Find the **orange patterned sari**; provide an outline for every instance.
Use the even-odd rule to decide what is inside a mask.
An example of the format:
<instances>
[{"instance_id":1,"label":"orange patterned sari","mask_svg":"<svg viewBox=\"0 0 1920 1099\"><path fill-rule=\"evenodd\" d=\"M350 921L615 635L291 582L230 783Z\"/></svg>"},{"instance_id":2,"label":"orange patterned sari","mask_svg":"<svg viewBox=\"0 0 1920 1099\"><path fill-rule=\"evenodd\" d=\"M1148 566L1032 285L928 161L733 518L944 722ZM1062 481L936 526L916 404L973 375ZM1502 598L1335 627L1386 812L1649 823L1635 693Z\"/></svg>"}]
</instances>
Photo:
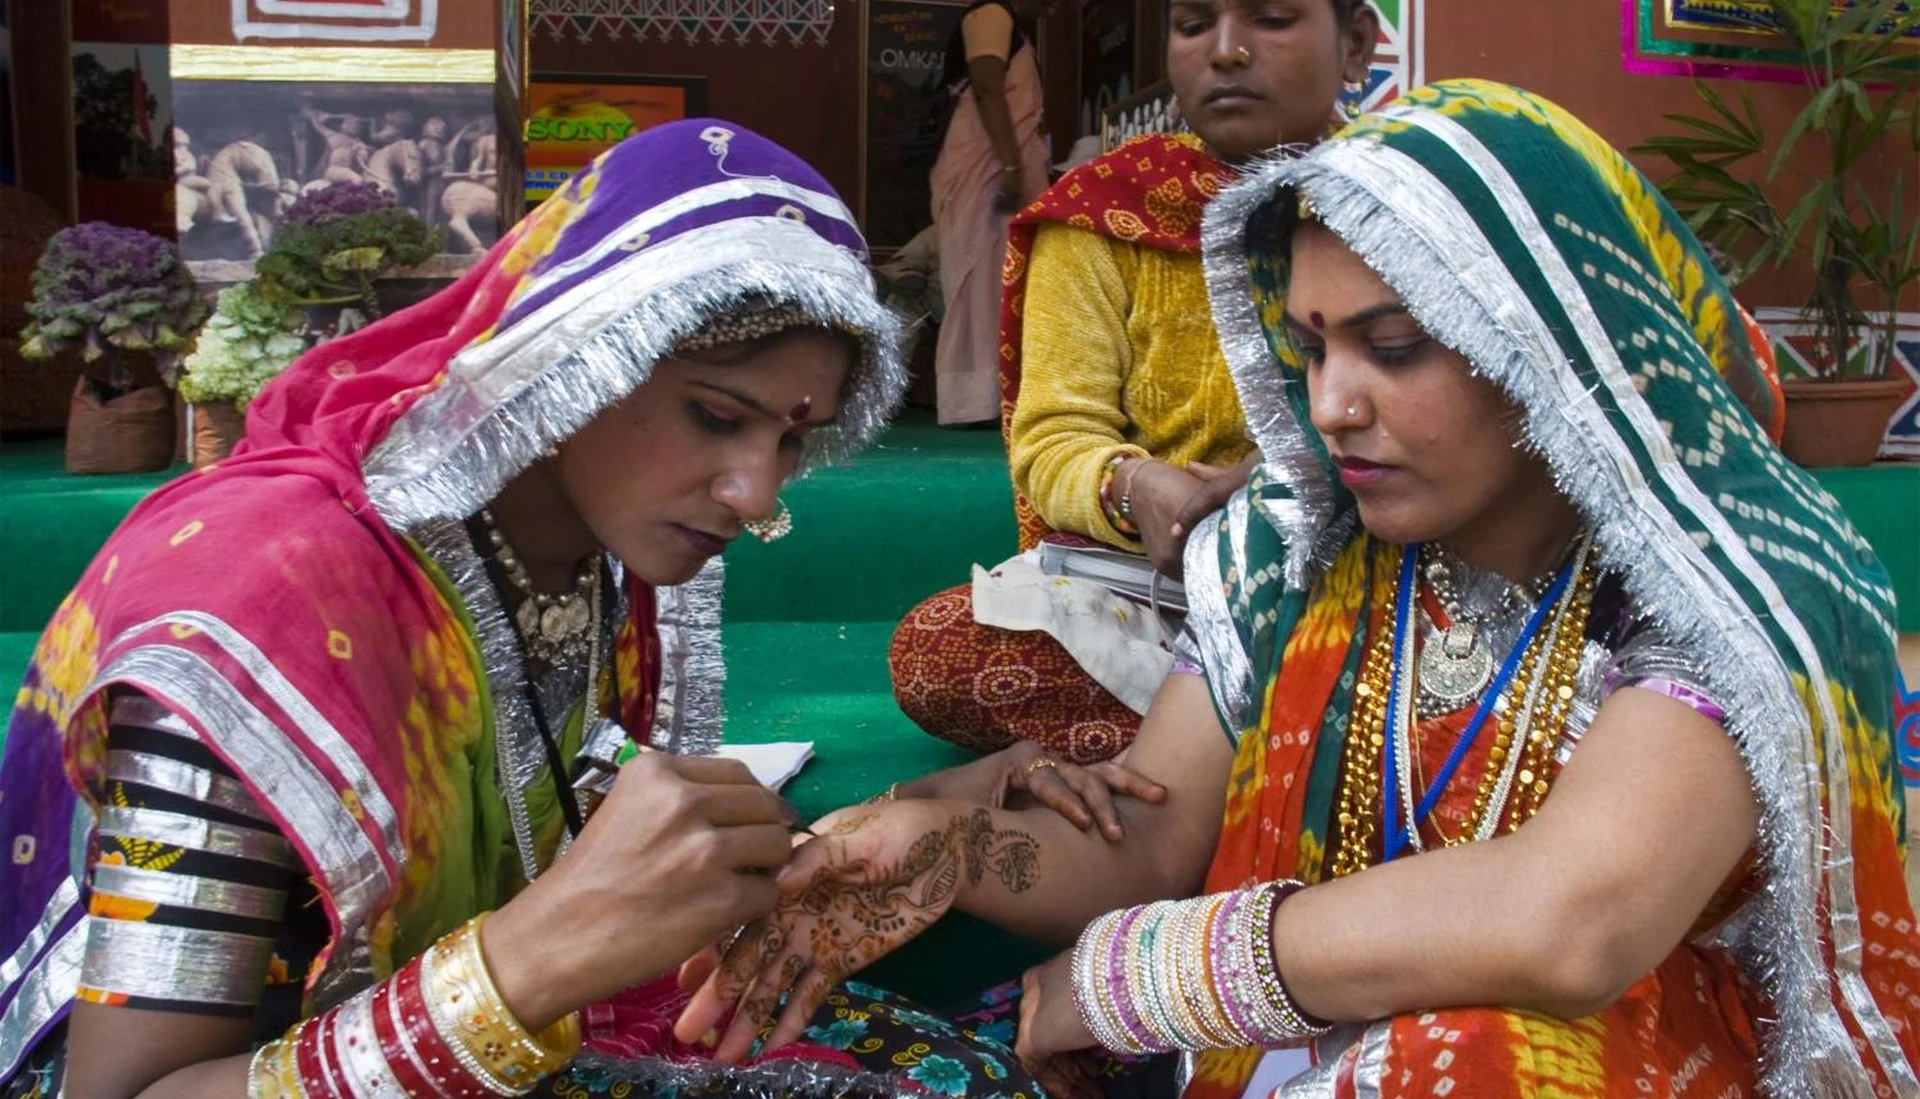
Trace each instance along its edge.
<instances>
[{"instance_id":1,"label":"orange patterned sari","mask_svg":"<svg viewBox=\"0 0 1920 1099\"><path fill-rule=\"evenodd\" d=\"M1920 1095L1920 937L1903 879L1903 814L1892 740L1893 596L1885 571L1834 501L1768 441L1777 424L1767 364L1731 294L1680 217L1620 154L1556 105L1502 85L1460 80L1420 89L1296 159L1269 162L1209 207L1207 270L1220 338L1265 463L1244 494L1195 534L1186 569L1190 622L1220 715L1239 740L1209 892L1288 877L1320 882L1330 874L1350 743L1348 734L1369 639L1392 627L1398 548L1367 536L1311 422L1301 359L1281 321L1289 279L1290 236L1304 209L1345 242L1397 293L1431 338L1461 354L1514 404L1521 443L1540 456L1596 541L1598 564L1632 606L1686 650L1741 753L1762 813L1753 854L1664 961L1603 1011L1571 1021L1489 1006L1412 1012L1338 1029L1319 1042L1316 1068L1282 1087L1286 1099L1536 1096ZM1202 1052L1187 1099L1239 1099L1262 1055L1258 1049ZM1488 764L1484 743L1469 753L1422 832L1427 843L1460 833ZM1465 726L1464 711L1415 724L1413 759L1432 775ZM1359 844L1361 874L1383 855ZM1542 766L1548 798L1558 763Z\"/></svg>"}]
</instances>

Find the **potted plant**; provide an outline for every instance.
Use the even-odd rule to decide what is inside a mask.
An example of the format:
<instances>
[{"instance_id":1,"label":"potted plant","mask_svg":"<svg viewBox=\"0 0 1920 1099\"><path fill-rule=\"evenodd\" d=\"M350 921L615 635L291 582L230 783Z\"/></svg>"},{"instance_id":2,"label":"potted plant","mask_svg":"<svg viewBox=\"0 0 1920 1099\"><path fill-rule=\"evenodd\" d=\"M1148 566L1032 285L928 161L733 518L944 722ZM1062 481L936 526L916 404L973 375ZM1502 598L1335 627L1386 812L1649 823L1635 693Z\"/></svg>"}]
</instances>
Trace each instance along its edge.
<instances>
[{"instance_id":1,"label":"potted plant","mask_svg":"<svg viewBox=\"0 0 1920 1099\"><path fill-rule=\"evenodd\" d=\"M136 472L163 469L172 463L175 433L172 399L165 387L175 362L208 312L172 243L143 231L92 221L62 230L51 239L34 272L29 324L22 332L21 356L42 361L77 350L87 366L70 402L66 449L66 466L71 473Z\"/></svg>"},{"instance_id":2,"label":"potted plant","mask_svg":"<svg viewBox=\"0 0 1920 1099\"><path fill-rule=\"evenodd\" d=\"M382 315L375 291L375 281L395 268L418 265L438 253L442 235L373 184L347 183L331 185L302 198L288 209L272 246L255 264L258 291L264 299L306 310L316 340L340 335Z\"/></svg>"},{"instance_id":3,"label":"potted plant","mask_svg":"<svg viewBox=\"0 0 1920 1099\"><path fill-rule=\"evenodd\" d=\"M194 351L186 357L178 383L180 394L194 405L191 457L196 468L224 458L244 432L244 409L259 391L309 347L304 316L299 309L266 300L248 283L221 290L213 315L200 332Z\"/></svg>"},{"instance_id":4,"label":"potted plant","mask_svg":"<svg viewBox=\"0 0 1920 1099\"><path fill-rule=\"evenodd\" d=\"M1909 194L1911 156L1884 167L1875 160L1890 145L1920 153L1920 64L1902 44L1920 23L1920 9L1901 0L1863 0L1837 11L1830 0L1768 0L1771 17L1804 58L1808 97L1782 137L1768 135L1744 86L1738 111L1701 81L1695 85L1708 113L1666 115L1689 132L1649 140L1634 151L1664 157L1676 170L1660 187L1701 237L1729 257L1735 283L1765 266L1804 263L1813 286L1801 310L1818 347L1810 379L1785 381L1788 408L1785 450L1803 465L1864 465L1873 461L1889 420L1910 388L1905 378L1889 376L1902 297L1920 280L1920 233ZM1789 174L1795 152L1808 142L1819 145L1818 170ZM1762 172L1739 171L1768 157Z\"/></svg>"}]
</instances>

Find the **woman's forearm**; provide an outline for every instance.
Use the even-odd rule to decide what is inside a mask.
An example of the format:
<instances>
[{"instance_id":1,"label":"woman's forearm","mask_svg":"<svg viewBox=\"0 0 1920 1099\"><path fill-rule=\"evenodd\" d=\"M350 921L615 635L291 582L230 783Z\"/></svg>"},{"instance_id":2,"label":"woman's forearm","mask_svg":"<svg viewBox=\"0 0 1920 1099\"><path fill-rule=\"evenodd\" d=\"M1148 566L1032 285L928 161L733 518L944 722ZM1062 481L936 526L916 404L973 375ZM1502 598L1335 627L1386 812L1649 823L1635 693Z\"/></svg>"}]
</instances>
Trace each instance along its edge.
<instances>
[{"instance_id":1,"label":"woman's forearm","mask_svg":"<svg viewBox=\"0 0 1920 1099\"><path fill-rule=\"evenodd\" d=\"M1007 63L997 57L985 56L969 60L969 73L976 107L992 148L1003 167L1019 168L1021 163L1019 143L1015 131L1006 92Z\"/></svg>"},{"instance_id":2,"label":"woman's forearm","mask_svg":"<svg viewBox=\"0 0 1920 1099\"><path fill-rule=\"evenodd\" d=\"M1476 1004L1498 1004L1558 1015L1583 1014L1594 991L1577 980L1578 959L1586 953L1578 941L1549 946L1550 930L1560 924L1550 890L1519 885L1526 877L1510 876L1527 855L1510 850L1518 836L1425 853L1302 891L1283 903L1273 918L1275 959L1290 994L1306 1013L1334 1022L1365 1021L1404 1012Z\"/></svg>"},{"instance_id":3,"label":"woman's forearm","mask_svg":"<svg viewBox=\"0 0 1920 1099\"><path fill-rule=\"evenodd\" d=\"M1211 847L1211 837L1178 819L1167 803L1157 806L1128 799L1115 807L1123 818L1124 838L1115 842L1092 830L1082 831L1052 809L998 810L950 802L965 855L954 907L1017 934L1044 941L1067 943L1096 915L1116 908L1190 894L1199 886Z\"/></svg>"},{"instance_id":4,"label":"woman's forearm","mask_svg":"<svg viewBox=\"0 0 1920 1099\"><path fill-rule=\"evenodd\" d=\"M1597 1011L1662 962L1685 937L1753 842L1757 810L1740 755L1722 728L1680 703L1644 691L1622 690L1604 705L1537 815L1516 832L1485 842L1429 851L1302 891L1281 905L1274 922L1276 960L1288 988L1305 1011L1331 1021L1358 1021L1404 1012L1477 1004L1509 1005L1571 1019Z\"/></svg>"},{"instance_id":5,"label":"woman's forearm","mask_svg":"<svg viewBox=\"0 0 1920 1099\"><path fill-rule=\"evenodd\" d=\"M1122 818L1123 838L1115 842L1096 830L1082 831L1051 809L1041 808L1020 811L978 810L996 833L1018 833L1031 843L1038 873L1032 886L1017 893L990 874L963 884L955 902L960 909L1026 936L1064 942L1076 935L1093 917L1113 909L1160 899L1189 896L1200 888L1218 838L1234 751L1214 717L1206 683L1198 676L1172 675L1158 693L1127 756L1128 768L1164 786L1167 796L1159 804L1120 798L1115 805Z\"/></svg>"}]
</instances>

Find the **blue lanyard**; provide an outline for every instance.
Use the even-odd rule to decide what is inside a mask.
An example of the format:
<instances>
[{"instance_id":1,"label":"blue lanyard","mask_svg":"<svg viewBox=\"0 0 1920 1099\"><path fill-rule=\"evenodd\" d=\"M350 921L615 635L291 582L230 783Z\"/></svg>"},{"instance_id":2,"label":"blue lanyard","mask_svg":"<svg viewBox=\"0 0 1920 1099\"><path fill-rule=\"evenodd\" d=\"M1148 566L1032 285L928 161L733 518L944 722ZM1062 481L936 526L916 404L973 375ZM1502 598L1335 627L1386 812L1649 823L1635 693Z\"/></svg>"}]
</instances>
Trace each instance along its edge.
<instances>
[{"instance_id":1,"label":"blue lanyard","mask_svg":"<svg viewBox=\"0 0 1920 1099\"><path fill-rule=\"evenodd\" d=\"M1390 685L1387 700L1384 754L1384 812L1388 826L1384 843L1384 861L1390 861L1403 852L1410 842L1409 828L1400 818L1394 745L1396 736L1402 661L1409 659L1414 635L1411 626L1418 543L1404 548L1399 577ZM1535 609L1525 627L1482 697L1472 718L1418 804L1412 828L1425 821L1492 712L1496 699L1504 692L1552 607L1560 600L1572 578L1574 562L1569 559ZM1488 812L1499 812L1499 808L1490 806ZM1521 750L1517 742L1511 750Z\"/></svg>"}]
</instances>

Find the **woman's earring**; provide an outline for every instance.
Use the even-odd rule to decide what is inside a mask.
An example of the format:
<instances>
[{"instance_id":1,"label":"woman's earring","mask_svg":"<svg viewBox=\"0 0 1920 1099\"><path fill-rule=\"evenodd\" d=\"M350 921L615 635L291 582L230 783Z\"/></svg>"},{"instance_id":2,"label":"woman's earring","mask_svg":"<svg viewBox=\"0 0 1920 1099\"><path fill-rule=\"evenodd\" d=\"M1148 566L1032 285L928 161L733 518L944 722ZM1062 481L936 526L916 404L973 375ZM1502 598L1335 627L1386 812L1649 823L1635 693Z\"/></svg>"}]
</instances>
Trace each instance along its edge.
<instances>
[{"instance_id":1,"label":"woman's earring","mask_svg":"<svg viewBox=\"0 0 1920 1099\"><path fill-rule=\"evenodd\" d=\"M751 521L744 524L745 529L763 543L770 544L780 540L791 533L793 526L792 515L784 501L779 501L779 510L771 519Z\"/></svg>"},{"instance_id":2,"label":"woman's earring","mask_svg":"<svg viewBox=\"0 0 1920 1099\"><path fill-rule=\"evenodd\" d=\"M1343 81L1343 95L1338 99L1338 109L1342 117L1349 123L1362 115L1361 103L1365 90L1365 85L1356 81Z\"/></svg>"}]
</instances>

